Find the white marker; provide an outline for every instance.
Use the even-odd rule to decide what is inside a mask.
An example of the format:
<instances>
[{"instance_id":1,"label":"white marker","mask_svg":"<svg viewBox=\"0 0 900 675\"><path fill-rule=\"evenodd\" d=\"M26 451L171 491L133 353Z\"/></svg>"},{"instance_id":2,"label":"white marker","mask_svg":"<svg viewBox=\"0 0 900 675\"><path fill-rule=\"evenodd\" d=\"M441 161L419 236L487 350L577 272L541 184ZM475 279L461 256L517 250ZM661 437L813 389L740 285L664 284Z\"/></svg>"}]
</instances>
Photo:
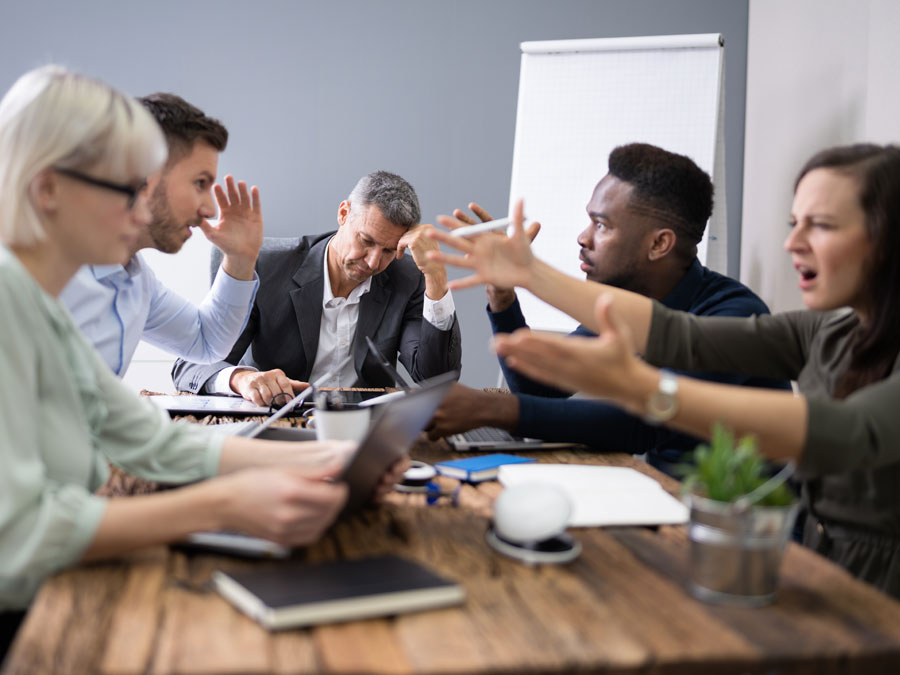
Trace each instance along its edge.
<instances>
[{"instance_id":1,"label":"white marker","mask_svg":"<svg viewBox=\"0 0 900 675\"><path fill-rule=\"evenodd\" d=\"M458 228L451 232L452 236L465 237L470 237L482 233L507 228L510 224L510 218L507 217Z\"/></svg>"}]
</instances>

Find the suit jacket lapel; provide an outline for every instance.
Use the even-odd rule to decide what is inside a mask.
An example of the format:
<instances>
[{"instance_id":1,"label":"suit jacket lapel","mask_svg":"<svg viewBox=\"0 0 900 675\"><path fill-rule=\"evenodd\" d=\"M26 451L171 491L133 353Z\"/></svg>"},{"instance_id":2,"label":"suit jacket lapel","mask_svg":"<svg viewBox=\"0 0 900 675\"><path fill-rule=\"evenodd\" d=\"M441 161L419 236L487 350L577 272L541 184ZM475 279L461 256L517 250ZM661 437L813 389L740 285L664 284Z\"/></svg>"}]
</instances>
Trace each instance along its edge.
<instances>
[{"instance_id":1,"label":"suit jacket lapel","mask_svg":"<svg viewBox=\"0 0 900 675\"><path fill-rule=\"evenodd\" d=\"M322 275L325 250L329 239L323 239L311 248L291 279L298 287L289 291L307 364L307 373L311 372L316 356L321 323L324 283Z\"/></svg>"}]
</instances>

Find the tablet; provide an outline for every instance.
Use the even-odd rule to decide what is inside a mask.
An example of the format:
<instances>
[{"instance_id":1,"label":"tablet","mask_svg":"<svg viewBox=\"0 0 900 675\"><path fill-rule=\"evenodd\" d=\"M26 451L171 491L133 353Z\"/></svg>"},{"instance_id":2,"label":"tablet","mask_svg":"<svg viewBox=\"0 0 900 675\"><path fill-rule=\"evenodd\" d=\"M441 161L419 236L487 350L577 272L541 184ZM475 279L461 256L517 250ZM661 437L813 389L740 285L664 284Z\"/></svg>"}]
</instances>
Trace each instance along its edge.
<instances>
[{"instance_id":1,"label":"tablet","mask_svg":"<svg viewBox=\"0 0 900 675\"><path fill-rule=\"evenodd\" d=\"M348 500L341 515L352 513L368 502L385 471L398 460L405 456L420 433L424 429L458 377L458 372L454 371L423 381L420 388L409 392L404 396L389 401L378 407L370 429L341 475L340 479L348 484L349 491Z\"/></svg>"}]
</instances>

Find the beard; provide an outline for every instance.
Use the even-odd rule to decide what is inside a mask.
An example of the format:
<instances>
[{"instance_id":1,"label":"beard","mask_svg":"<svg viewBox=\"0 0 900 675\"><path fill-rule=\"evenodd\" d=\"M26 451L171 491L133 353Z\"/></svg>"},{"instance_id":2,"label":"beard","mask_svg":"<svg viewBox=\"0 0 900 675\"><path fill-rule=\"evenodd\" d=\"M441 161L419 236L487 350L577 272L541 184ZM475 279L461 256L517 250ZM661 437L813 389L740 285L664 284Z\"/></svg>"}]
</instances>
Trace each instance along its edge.
<instances>
[{"instance_id":1,"label":"beard","mask_svg":"<svg viewBox=\"0 0 900 675\"><path fill-rule=\"evenodd\" d=\"M200 222L199 216L187 222L178 222L171 210L167 194L167 181L163 178L159 182L149 199L149 203L152 219L148 227L148 234L154 248L162 252L171 254L179 251L191 235L187 228L198 226Z\"/></svg>"},{"instance_id":2,"label":"beard","mask_svg":"<svg viewBox=\"0 0 900 675\"><path fill-rule=\"evenodd\" d=\"M632 261L619 269L605 273L601 273L595 268L586 274L586 278L590 281L604 284L643 295L647 294L647 289L641 278L641 274L636 263Z\"/></svg>"}]
</instances>

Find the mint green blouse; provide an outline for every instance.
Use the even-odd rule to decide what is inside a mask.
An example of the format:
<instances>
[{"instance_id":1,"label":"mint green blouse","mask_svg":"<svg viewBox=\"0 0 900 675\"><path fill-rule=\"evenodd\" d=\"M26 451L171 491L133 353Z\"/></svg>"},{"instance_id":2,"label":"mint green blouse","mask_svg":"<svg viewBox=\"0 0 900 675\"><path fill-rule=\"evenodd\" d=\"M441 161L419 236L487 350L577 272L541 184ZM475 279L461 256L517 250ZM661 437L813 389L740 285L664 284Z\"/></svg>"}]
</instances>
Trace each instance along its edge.
<instances>
[{"instance_id":1,"label":"mint green blouse","mask_svg":"<svg viewBox=\"0 0 900 675\"><path fill-rule=\"evenodd\" d=\"M141 478L178 484L210 477L216 473L224 436L210 434L201 426L170 422L167 414L135 395L113 374L75 327L68 313L58 301L43 291L11 252L0 245L0 610L26 608L45 577L78 561L95 534L104 513L106 500L92 493L107 480L108 461Z\"/></svg>"}]
</instances>

